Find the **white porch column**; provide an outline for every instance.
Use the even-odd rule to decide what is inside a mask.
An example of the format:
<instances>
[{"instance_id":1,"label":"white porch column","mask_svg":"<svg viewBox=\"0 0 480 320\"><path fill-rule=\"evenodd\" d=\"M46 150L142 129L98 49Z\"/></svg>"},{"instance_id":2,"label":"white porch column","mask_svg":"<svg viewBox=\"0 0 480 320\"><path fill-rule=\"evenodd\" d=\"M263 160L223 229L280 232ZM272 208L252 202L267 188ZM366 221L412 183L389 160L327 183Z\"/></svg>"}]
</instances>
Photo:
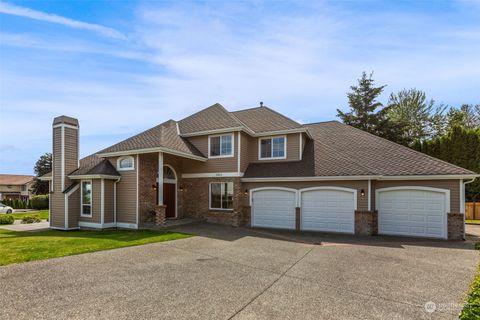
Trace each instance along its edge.
<instances>
[{"instance_id":1,"label":"white porch column","mask_svg":"<svg viewBox=\"0 0 480 320\"><path fill-rule=\"evenodd\" d=\"M163 197L163 168L164 164L163 157L163 153L161 152L159 152L158 157L158 187L157 189L158 193L159 205L163 205L164 204Z\"/></svg>"}]
</instances>

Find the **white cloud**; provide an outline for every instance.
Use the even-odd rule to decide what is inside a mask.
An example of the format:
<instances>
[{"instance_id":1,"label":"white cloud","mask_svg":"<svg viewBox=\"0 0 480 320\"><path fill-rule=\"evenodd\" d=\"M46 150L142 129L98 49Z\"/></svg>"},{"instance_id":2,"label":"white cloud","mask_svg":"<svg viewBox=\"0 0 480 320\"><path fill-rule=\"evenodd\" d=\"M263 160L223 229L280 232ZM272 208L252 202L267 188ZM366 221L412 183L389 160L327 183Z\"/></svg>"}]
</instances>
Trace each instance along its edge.
<instances>
[{"instance_id":1,"label":"white cloud","mask_svg":"<svg viewBox=\"0 0 480 320\"><path fill-rule=\"evenodd\" d=\"M0 2L0 13L19 16L32 19L39 20L62 25L78 29L88 30L96 32L108 37L118 39L126 39L125 35L114 29L96 24L93 24L71 19L53 14L43 12L9 4L4 2Z\"/></svg>"}]
</instances>

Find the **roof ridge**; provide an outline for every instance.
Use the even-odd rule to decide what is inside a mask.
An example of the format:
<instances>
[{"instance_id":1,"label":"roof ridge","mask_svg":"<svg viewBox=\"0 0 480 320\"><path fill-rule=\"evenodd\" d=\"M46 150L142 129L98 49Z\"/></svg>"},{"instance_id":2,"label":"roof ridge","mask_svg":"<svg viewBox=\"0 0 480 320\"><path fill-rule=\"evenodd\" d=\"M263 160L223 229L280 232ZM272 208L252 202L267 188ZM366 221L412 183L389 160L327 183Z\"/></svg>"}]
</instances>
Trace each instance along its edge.
<instances>
[{"instance_id":1,"label":"roof ridge","mask_svg":"<svg viewBox=\"0 0 480 320\"><path fill-rule=\"evenodd\" d=\"M232 113L234 113L246 111L256 109L262 108L265 106L257 106L259 107L254 107L242 109L233 111L229 111Z\"/></svg>"},{"instance_id":2,"label":"roof ridge","mask_svg":"<svg viewBox=\"0 0 480 320\"><path fill-rule=\"evenodd\" d=\"M303 126L301 124L294 120L273 109L268 107L269 106L262 106L262 107L267 109L277 114L285 119L289 120L299 125L299 126Z\"/></svg>"},{"instance_id":3,"label":"roof ridge","mask_svg":"<svg viewBox=\"0 0 480 320\"><path fill-rule=\"evenodd\" d=\"M427 158L437 161L441 162L450 166L456 167L458 169L466 170L474 173L476 173L471 170L466 169L459 166L443 160L429 155L425 153L415 150L411 148L398 143L394 142L382 137L376 135L365 131L347 124L337 121L333 121L341 125L346 126L353 129L361 132L362 134L371 135L391 145L393 145L408 152L419 154Z\"/></svg>"}]
</instances>

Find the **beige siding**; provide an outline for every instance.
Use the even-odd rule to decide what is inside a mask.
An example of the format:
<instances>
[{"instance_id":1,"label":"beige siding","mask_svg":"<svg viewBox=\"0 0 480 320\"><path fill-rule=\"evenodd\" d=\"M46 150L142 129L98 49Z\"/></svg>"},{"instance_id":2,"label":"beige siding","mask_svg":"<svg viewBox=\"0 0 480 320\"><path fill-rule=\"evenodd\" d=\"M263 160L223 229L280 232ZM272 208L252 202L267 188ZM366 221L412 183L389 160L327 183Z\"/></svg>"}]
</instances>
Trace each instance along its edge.
<instances>
[{"instance_id":1,"label":"beige siding","mask_svg":"<svg viewBox=\"0 0 480 320\"><path fill-rule=\"evenodd\" d=\"M124 223L137 224L137 178L138 162L137 156L134 156L134 165L135 169L127 171L119 171L121 178L120 182L117 183L117 207L117 222ZM117 162L117 158L109 158L109 160L116 168Z\"/></svg>"},{"instance_id":2,"label":"beige siding","mask_svg":"<svg viewBox=\"0 0 480 320\"><path fill-rule=\"evenodd\" d=\"M64 196L62 192L61 179L61 128L57 127L58 128L53 128L53 193L50 195L51 199L50 226L58 228L65 228L64 200Z\"/></svg>"},{"instance_id":3,"label":"beige siding","mask_svg":"<svg viewBox=\"0 0 480 320\"><path fill-rule=\"evenodd\" d=\"M426 180L418 181L412 180L410 181L372 181L372 209L376 208L375 207L375 189L394 187L399 186L417 186L430 187L450 190L450 212L455 213L460 213L460 180Z\"/></svg>"},{"instance_id":4,"label":"beige siding","mask_svg":"<svg viewBox=\"0 0 480 320\"><path fill-rule=\"evenodd\" d=\"M241 163L241 172L245 172L248 166L249 162L249 155L250 145L252 141L251 137L247 135L248 134L242 132L241 135L241 149L240 153Z\"/></svg>"},{"instance_id":5,"label":"beige siding","mask_svg":"<svg viewBox=\"0 0 480 320\"><path fill-rule=\"evenodd\" d=\"M86 222L97 223L101 223L101 210L100 212L101 204L100 200L101 188L101 184L100 179L93 179L91 180L92 184L92 216L90 217L81 217L80 215L80 221ZM81 189L81 184L80 187Z\"/></svg>"},{"instance_id":6,"label":"beige siding","mask_svg":"<svg viewBox=\"0 0 480 320\"><path fill-rule=\"evenodd\" d=\"M182 169L183 173L205 173L228 172L238 172L238 161L237 163L238 150L237 146L238 142L238 132L234 132L234 153L233 157L223 158L215 158L209 159L205 162L192 160L190 159L184 161L184 164ZM207 135L203 136L192 137L188 140L208 158L208 136Z\"/></svg>"},{"instance_id":7,"label":"beige siding","mask_svg":"<svg viewBox=\"0 0 480 320\"><path fill-rule=\"evenodd\" d=\"M77 228L80 216L80 185L79 188L71 194L68 198L68 204L69 224L69 228Z\"/></svg>"},{"instance_id":8,"label":"beige siding","mask_svg":"<svg viewBox=\"0 0 480 320\"><path fill-rule=\"evenodd\" d=\"M70 179L68 179L67 175L72 172L78 168L78 161L79 157L78 152L78 130L70 128L65 128L65 146L64 144L65 150L65 188L69 186L72 183Z\"/></svg>"},{"instance_id":9,"label":"beige siding","mask_svg":"<svg viewBox=\"0 0 480 320\"><path fill-rule=\"evenodd\" d=\"M286 135L287 139L287 149L286 147L287 153L287 158L279 160L259 160L258 155L260 138L250 138L249 147L249 162L269 162L288 161L292 161L299 160L299 155L300 141L298 132L293 134Z\"/></svg>"},{"instance_id":10,"label":"beige siding","mask_svg":"<svg viewBox=\"0 0 480 320\"><path fill-rule=\"evenodd\" d=\"M104 180L104 221L105 223L109 223L114 222L114 181L112 180Z\"/></svg>"},{"instance_id":11,"label":"beige siding","mask_svg":"<svg viewBox=\"0 0 480 320\"><path fill-rule=\"evenodd\" d=\"M299 189L324 186L339 187L349 188L357 190L357 210L368 210L368 181L313 181L311 182L268 182L243 183L243 188L250 190L255 188L266 187L283 187L295 189ZM361 196L361 192L362 188L366 194L363 196Z\"/></svg>"}]
</instances>

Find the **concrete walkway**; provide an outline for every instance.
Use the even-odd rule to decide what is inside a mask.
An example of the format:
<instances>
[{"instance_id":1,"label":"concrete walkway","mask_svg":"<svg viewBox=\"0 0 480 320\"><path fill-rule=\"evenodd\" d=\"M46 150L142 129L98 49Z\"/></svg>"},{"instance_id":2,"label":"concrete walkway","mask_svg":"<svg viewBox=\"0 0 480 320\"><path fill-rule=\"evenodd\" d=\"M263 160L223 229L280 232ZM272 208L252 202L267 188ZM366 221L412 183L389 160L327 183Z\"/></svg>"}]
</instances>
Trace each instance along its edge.
<instances>
[{"instance_id":1,"label":"concrete walkway","mask_svg":"<svg viewBox=\"0 0 480 320\"><path fill-rule=\"evenodd\" d=\"M361 238L313 234L306 236L289 233L228 227L202 223L181 227L176 230L199 235L192 238L47 260L0 267L0 306L0 319L257 319L457 319L465 293L474 274L479 256L471 241L452 242L380 237ZM426 312L425 303L434 307L435 312Z\"/></svg>"},{"instance_id":2,"label":"concrete walkway","mask_svg":"<svg viewBox=\"0 0 480 320\"><path fill-rule=\"evenodd\" d=\"M36 231L49 230L49 222L45 220L39 223L23 224L20 223L20 220L16 220L14 224L10 225L0 225L0 229L5 229L13 231Z\"/></svg>"}]
</instances>

